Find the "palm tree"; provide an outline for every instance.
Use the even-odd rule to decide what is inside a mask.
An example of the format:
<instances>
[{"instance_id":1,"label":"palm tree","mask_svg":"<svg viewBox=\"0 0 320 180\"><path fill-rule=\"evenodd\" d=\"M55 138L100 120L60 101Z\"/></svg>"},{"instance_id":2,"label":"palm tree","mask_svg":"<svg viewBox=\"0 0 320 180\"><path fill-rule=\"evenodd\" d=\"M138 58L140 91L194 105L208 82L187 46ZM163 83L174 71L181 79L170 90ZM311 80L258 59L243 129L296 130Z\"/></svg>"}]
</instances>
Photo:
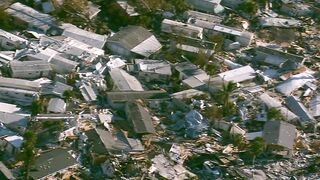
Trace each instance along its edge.
<instances>
[{"instance_id":1,"label":"palm tree","mask_svg":"<svg viewBox=\"0 0 320 180\"><path fill-rule=\"evenodd\" d=\"M35 154L36 156L35 149L35 144L37 140L37 138L36 134L30 131L26 131L24 135L24 139L25 141L22 146L21 157L24 163L24 179L28 180L29 178L29 172L33 163L34 163L35 159Z\"/></svg>"},{"instance_id":2,"label":"palm tree","mask_svg":"<svg viewBox=\"0 0 320 180\"><path fill-rule=\"evenodd\" d=\"M256 157L263 153L265 150L265 141L262 137L258 137L256 138L252 141L251 141L249 145L249 149L248 149L250 154L252 155L252 164L254 165Z\"/></svg>"},{"instance_id":3,"label":"palm tree","mask_svg":"<svg viewBox=\"0 0 320 180\"><path fill-rule=\"evenodd\" d=\"M221 90L218 93L218 97L217 97L223 107L223 114L225 115L229 115L233 112L234 108L234 104L230 101L230 98L234 90L236 90L237 87L235 83L231 82L225 83L223 81L223 86Z\"/></svg>"}]
</instances>

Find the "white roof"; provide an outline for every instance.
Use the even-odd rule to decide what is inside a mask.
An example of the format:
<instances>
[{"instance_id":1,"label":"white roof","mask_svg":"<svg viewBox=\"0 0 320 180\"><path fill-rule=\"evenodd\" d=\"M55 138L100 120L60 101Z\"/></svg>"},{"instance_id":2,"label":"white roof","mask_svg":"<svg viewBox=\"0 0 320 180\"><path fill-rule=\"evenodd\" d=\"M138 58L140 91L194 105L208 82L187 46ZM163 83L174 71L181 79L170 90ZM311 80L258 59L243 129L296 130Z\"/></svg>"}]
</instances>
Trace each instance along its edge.
<instances>
[{"instance_id":1,"label":"white roof","mask_svg":"<svg viewBox=\"0 0 320 180\"><path fill-rule=\"evenodd\" d=\"M110 57L110 61L107 62L107 67L110 69L116 68L120 68L126 65L126 63L124 62L125 61L117 57Z\"/></svg>"},{"instance_id":2,"label":"white roof","mask_svg":"<svg viewBox=\"0 0 320 180\"><path fill-rule=\"evenodd\" d=\"M81 29L71 24L63 24L61 28L64 29L63 36L70 37L77 40L94 47L99 48L103 48L107 38L106 36L98 34Z\"/></svg>"},{"instance_id":3,"label":"white roof","mask_svg":"<svg viewBox=\"0 0 320 180\"><path fill-rule=\"evenodd\" d=\"M154 35L152 35L152 36L142 42L132 49L130 50L135 53L143 56L148 57L154 53L158 51L162 48L162 46L159 41L158 41Z\"/></svg>"},{"instance_id":4,"label":"white roof","mask_svg":"<svg viewBox=\"0 0 320 180\"><path fill-rule=\"evenodd\" d=\"M64 113L66 109L66 103L64 102L65 101L59 98L51 98L48 104L47 111L49 112L60 113Z\"/></svg>"},{"instance_id":5,"label":"white roof","mask_svg":"<svg viewBox=\"0 0 320 180\"><path fill-rule=\"evenodd\" d=\"M125 71L121 69L117 68L116 68L109 70L110 75L113 80L114 84L117 86L120 91L144 91L144 90L140 82L133 76L129 74Z\"/></svg>"},{"instance_id":6,"label":"white roof","mask_svg":"<svg viewBox=\"0 0 320 180\"><path fill-rule=\"evenodd\" d=\"M20 148L22 145L24 139L23 138L23 137L15 135L12 135L14 136L10 136L5 138L4 139L16 148Z\"/></svg>"},{"instance_id":7,"label":"white roof","mask_svg":"<svg viewBox=\"0 0 320 180\"><path fill-rule=\"evenodd\" d=\"M235 83L241 82L255 78L256 74L255 70L248 65L235 69L231 70L218 74L219 77L226 81L233 81Z\"/></svg>"},{"instance_id":8,"label":"white roof","mask_svg":"<svg viewBox=\"0 0 320 180\"><path fill-rule=\"evenodd\" d=\"M301 87L308 82L312 82L316 80L315 79L309 72L304 72L299 74L291 76L291 77L282 83L277 86L276 89L278 91L287 96L289 96L292 92Z\"/></svg>"},{"instance_id":9,"label":"white roof","mask_svg":"<svg viewBox=\"0 0 320 180\"><path fill-rule=\"evenodd\" d=\"M9 113L13 113L19 111L20 111L20 107L19 109L16 105L12 104L11 104L0 102L0 111L2 112Z\"/></svg>"}]
</instances>

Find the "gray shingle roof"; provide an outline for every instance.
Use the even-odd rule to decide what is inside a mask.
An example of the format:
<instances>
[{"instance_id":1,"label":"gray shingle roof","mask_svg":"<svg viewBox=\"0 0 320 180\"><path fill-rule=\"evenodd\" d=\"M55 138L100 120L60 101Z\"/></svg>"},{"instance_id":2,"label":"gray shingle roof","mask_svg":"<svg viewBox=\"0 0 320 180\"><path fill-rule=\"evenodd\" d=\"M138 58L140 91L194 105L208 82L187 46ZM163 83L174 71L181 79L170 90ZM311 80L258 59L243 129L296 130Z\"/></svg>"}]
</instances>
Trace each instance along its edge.
<instances>
[{"instance_id":1,"label":"gray shingle roof","mask_svg":"<svg viewBox=\"0 0 320 180\"><path fill-rule=\"evenodd\" d=\"M153 35L146 29L142 27L138 26L128 26L122 29L114 35L112 37L108 38L108 41L118 42L119 43L124 47L129 50L130 50L138 45Z\"/></svg>"},{"instance_id":2,"label":"gray shingle roof","mask_svg":"<svg viewBox=\"0 0 320 180\"><path fill-rule=\"evenodd\" d=\"M37 170L38 171L30 171L30 176L34 179L38 179L49 175L61 170L68 168L68 167L73 166L77 164L77 162L68 152L68 150L64 149L56 149L42 154L36 159L35 166Z\"/></svg>"},{"instance_id":3,"label":"gray shingle roof","mask_svg":"<svg viewBox=\"0 0 320 180\"><path fill-rule=\"evenodd\" d=\"M285 147L289 149L293 149L293 146L295 142L296 134L296 127L293 125L283 121L267 121L264 127L263 136L267 144L278 145Z\"/></svg>"},{"instance_id":4,"label":"gray shingle roof","mask_svg":"<svg viewBox=\"0 0 320 180\"><path fill-rule=\"evenodd\" d=\"M151 116L148 111L137 102L127 102L127 117L131 120L135 132L141 134L151 133L155 133L155 130L153 126Z\"/></svg>"}]
</instances>

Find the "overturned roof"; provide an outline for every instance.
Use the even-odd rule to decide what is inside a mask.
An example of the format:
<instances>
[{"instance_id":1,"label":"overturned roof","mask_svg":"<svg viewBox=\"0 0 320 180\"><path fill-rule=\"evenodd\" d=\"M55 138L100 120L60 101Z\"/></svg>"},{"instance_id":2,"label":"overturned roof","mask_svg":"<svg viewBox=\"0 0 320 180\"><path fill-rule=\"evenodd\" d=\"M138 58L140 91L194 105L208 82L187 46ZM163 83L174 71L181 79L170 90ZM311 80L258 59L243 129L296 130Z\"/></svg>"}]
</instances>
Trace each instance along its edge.
<instances>
[{"instance_id":1,"label":"overturned roof","mask_svg":"<svg viewBox=\"0 0 320 180\"><path fill-rule=\"evenodd\" d=\"M282 146L289 149L293 149L294 143L295 145L296 131L296 127L293 125L283 121L267 121L264 127L263 136L267 144L278 145Z\"/></svg>"},{"instance_id":2,"label":"overturned roof","mask_svg":"<svg viewBox=\"0 0 320 180\"><path fill-rule=\"evenodd\" d=\"M130 101L126 103L127 112L127 116L131 121L133 125L134 131L139 134L154 133L155 133L155 129L154 129L151 116L147 110L143 107L141 106L139 102L134 102Z\"/></svg>"}]
</instances>

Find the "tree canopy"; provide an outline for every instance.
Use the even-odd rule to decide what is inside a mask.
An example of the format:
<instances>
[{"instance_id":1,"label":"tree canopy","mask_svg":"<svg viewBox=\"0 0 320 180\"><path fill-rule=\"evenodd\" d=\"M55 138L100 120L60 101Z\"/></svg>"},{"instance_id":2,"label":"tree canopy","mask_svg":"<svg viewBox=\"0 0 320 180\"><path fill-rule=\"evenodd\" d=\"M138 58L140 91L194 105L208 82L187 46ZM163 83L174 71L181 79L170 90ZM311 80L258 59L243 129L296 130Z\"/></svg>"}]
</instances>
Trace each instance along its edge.
<instances>
[{"instance_id":1,"label":"tree canopy","mask_svg":"<svg viewBox=\"0 0 320 180\"><path fill-rule=\"evenodd\" d=\"M241 11L250 15L255 15L258 11L259 7L257 2L253 0L247 0L243 1L238 7L237 10Z\"/></svg>"}]
</instances>

